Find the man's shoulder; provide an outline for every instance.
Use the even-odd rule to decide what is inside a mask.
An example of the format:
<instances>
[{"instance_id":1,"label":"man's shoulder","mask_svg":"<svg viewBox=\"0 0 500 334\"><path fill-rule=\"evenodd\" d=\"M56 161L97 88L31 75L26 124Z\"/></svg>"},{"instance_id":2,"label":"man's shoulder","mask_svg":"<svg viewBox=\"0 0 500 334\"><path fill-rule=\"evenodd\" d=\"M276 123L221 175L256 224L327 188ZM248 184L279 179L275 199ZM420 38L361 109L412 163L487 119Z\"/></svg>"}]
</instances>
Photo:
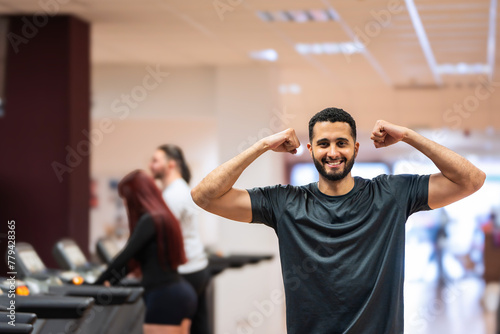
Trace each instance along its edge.
<instances>
[{"instance_id":1,"label":"man's shoulder","mask_svg":"<svg viewBox=\"0 0 500 334\"><path fill-rule=\"evenodd\" d=\"M373 191L377 189L383 192L389 193L395 195L404 191L412 189L417 189L423 187L428 183L428 179L430 175L410 174L382 174L370 179L361 179L360 185L363 184L365 189L370 189Z\"/></svg>"},{"instance_id":2,"label":"man's shoulder","mask_svg":"<svg viewBox=\"0 0 500 334\"><path fill-rule=\"evenodd\" d=\"M262 201L269 201L275 205L279 206L283 205L292 206L301 206L306 201L314 197L314 184L310 184L297 186L288 184L279 184L270 186L247 189L253 204Z\"/></svg>"},{"instance_id":3,"label":"man's shoulder","mask_svg":"<svg viewBox=\"0 0 500 334\"><path fill-rule=\"evenodd\" d=\"M362 180L363 183L385 183L396 182L409 179L421 177L421 175L415 174L380 174L376 176L370 179L369 179L358 177L355 178Z\"/></svg>"},{"instance_id":4,"label":"man's shoulder","mask_svg":"<svg viewBox=\"0 0 500 334\"><path fill-rule=\"evenodd\" d=\"M173 182L166 187L163 191L163 196L166 200L171 201L177 201L185 199L187 197L191 198L190 197L190 192L191 190L188 184L182 179L178 179Z\"/></svg>"},{"instance_id":5,"label":"man's shoulder","mask_svg":"<svg viewBox=\"0 0 500 334\"><path fill-rule=\"evenodd\" d=\"M302 185L298 186L289 184L279 184L268 186L250 188L248 191L253 192L263 191L268 192L292 193L301 193L306 192L311 190L315 184L316 183L309 183L311 184Z\"/></svg>"},{"instance_id":6,"label":"man's shoulder","mask_svg":"<svg viewBox=\"0 0 500 334\"><path fill-rule=\"evenodd\" d=\"M190 191L190 187L189 186L185 180L181 178L175 180L171 183L165 188L165 192L177 192L181 191L184 192L188 192Z\"/></svg>"},{"instance_id":7,"label":"man's shoulder","mask_svg":"<svg viewBox=\"0 0 500 334\"><path fill-rule=\"evenodd\" d=\"M418 179L430 177L426 174L382 174L377 176L372 179L376 182L401 182Z\"/></svg>"}]
</instances>

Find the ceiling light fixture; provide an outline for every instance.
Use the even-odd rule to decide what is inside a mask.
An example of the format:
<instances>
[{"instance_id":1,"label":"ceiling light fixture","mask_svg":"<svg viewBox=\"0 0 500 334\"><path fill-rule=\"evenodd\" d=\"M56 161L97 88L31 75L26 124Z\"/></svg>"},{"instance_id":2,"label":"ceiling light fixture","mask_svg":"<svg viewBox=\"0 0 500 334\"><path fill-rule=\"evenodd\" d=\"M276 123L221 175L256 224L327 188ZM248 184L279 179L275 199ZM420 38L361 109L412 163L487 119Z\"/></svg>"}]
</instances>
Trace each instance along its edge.
<instances>
[{"instance_id":1,"label":"ceiling light fixture","mask_svg":"<svg viewBox=\"0 0 500 334\"><path fill-rule=\"evenodd\" d=\"M298 43L294 46L297 52L304 55L309 54L349 54L360 53L364 51L365 47L361 42L343 42L339 43L329 42L324 43L314 43L310 44L302 43Z\"/></svg>"},{"instance_id":2,"label":"ceiling light fixture","mask_svg":"<svg viewBox=\"0 0 500 334\"><path fill-rule=\"evenodd\" d=\"M437 72L439 74L463 75L474 74L490 74L490 66L487 64L476 63L472 64L463 63L453 64L446 63L442 64L436 66Z\"/></svg>"},{"instance_id":3,"label":"ceiling light fixture","mask_svg":"<svg viewBox=\"0 0 500 334\"><path fill-rule=\"evenodd\" d=\"M336 21L337 19L336 13L328 9L310 9L308 10L290 10L268 11L257 11L257 15L262 21L267 22L293 22L297 23L314 22L321 22Z\"/></svg>"},{"instance_id":4,"label":"ceiling light fixture","mask_svg":"<svg viewBox=\"0 0 500 334\"><path fill-rule=\"evenodd\" d=\"M278 58L278 53L273 49L266 49L264 50L254 51L249 54L251 58L258 60L268 61L271 62L275 62Z\"/></svg>"},{"instance_id":5,"label":"ceiling light fixture","mask_svg":"<svg viewBox=\"0 0 500 334\"><path fill-rule=\"evenodd\" d=\"M442 81L438 73L437 67L437 63L435 58L429 41L418 11L415 5L413 0L405 0L406 6L412 22L415 32L417 36L426 59L435 81L437 85L442 85Z\"/></svg>"},{"instance_id":6,"label":"ceiling light fixture","mask_svg":"<svg viewBox=\"0 0 500 334\"><path fill-rule=\"evenodd\" d=\"M489 17L489 23L487 51L487 60L490 72L489 75L489 80L492 81L494 72L495 62L496 40L496 31L497 9L497 0L491 0L490 4Z\"/></svg>"},{"instance_id":7,"label":"ceiling light fixture","mask_svg":"<svg viewBox=\"0 0 500 334\"><path fill-rule=\"evenodd\" d=\"M297 95L301 93L301 86L297 84L283 84L279 86L279 90L281 94L288 94Z\"/></svg>"}]
</instances>

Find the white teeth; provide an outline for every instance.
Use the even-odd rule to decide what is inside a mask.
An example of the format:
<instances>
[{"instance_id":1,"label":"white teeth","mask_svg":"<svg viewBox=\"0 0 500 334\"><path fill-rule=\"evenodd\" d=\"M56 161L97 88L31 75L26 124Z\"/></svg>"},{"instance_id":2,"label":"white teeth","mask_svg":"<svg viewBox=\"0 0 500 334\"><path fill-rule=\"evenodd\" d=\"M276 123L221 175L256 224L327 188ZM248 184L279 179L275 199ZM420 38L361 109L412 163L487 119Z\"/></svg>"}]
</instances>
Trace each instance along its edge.
<instances>
[{"instance_id":1,"label":"white teeth","mask_svg":"<svg viewBox=\"0 0 500 334\"><path fill-rule=\"evenodd\" d=\"M327 162L327 164L332 166L336 166L340 165L342 161L337 161L339 162Z\"/></svg>"}]
</instances>

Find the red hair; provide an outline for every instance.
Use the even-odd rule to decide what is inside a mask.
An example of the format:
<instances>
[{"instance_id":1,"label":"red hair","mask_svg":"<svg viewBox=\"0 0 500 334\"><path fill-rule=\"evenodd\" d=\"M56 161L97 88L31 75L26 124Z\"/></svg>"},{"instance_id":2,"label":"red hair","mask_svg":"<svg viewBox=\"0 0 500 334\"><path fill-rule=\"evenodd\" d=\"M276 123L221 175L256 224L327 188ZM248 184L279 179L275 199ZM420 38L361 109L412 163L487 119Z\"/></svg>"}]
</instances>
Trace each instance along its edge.
<instances>
[{"instance_id":1,"label":"red hair","mask_svg":"<svg viewBox=\"0 0 500 334\"><path fill-rule=\"evenodd\" d=\"M174 270L180 265L187 262L185 254L182 234L180 224L163 200L161 193L151 177L141 170L135 170L124 177L120 182L118 186L119 196L126 200L126 204L129 222L130 234L134 231L135 227L141 216L147 213L151 216L155 224L157 239L159 260L163 264L168 263ZM168 259L165 258L165 243L167 246ZM131 266L135 267L134 262Z\"/></svg>"}]
</instances>

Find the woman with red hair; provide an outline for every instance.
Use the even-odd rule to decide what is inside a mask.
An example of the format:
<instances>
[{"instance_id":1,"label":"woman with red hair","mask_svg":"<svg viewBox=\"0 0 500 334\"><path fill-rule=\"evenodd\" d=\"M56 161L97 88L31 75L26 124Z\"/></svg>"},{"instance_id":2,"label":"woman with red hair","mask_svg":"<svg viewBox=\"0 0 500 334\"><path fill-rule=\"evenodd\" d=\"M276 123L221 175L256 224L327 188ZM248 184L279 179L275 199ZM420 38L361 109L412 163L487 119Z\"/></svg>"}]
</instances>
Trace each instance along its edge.
<instances>
[{"instance_id":1,"label":"woman with red hair","mask_svg":"<svg viewBox=\"0 0 500 334\"><path fill-rule=\"evenodd\" d=\"M140 267L142 274L142 284L145 288L144 299L146 307L144 334L162 333L175 334L188 334L191 321L197 306L197 297L193 288L177 273L177 267L186 261L180 224L165 203L159 190L151 177L141 170L136 170L125 176L118 185L119 194L125 201L129 220L130 236L126 246L97 280L95 284L104 284L107 280L111 284L117 284L127 273Z\"/></svg>"}]
</instances>

